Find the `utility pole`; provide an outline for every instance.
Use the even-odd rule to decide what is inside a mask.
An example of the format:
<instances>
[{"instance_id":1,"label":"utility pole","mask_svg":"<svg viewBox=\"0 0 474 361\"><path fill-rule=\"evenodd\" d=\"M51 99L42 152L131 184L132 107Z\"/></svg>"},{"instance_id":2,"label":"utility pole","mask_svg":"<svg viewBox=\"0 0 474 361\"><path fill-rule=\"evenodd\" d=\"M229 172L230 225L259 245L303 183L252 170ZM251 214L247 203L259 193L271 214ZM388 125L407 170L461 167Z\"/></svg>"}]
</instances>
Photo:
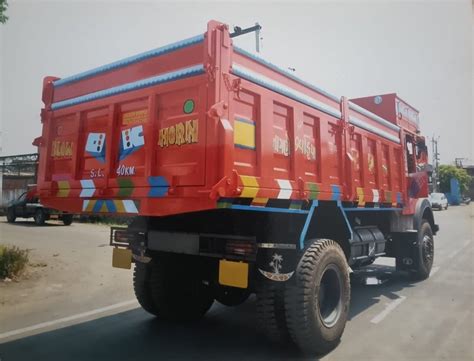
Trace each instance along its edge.
<instances>
[{"instance_id":1,"label":"utility pole","mask_svg":"<svg viewBox=\"0 0 474 361\"><path fill-rule=\"evenodd\" d=\"M433 192L437 192L438 191L438 187L439 173L438 174L439 166L439 159L438 146L438 142L440 137L439 135L436 139L434 135L433 136L431 141L432 143L432 158L433 162L434 170L432 177L433 183Z\"/></svg>"}]
</instances>

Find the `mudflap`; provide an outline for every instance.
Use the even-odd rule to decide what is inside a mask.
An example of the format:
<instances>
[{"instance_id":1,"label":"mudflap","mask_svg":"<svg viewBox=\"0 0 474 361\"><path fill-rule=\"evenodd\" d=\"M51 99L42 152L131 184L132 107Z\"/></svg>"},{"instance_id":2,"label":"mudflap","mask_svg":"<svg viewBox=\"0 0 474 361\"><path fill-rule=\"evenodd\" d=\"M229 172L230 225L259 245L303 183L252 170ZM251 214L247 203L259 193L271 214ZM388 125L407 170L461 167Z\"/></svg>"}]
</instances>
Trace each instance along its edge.
<instances>
[{"instance_id":1,"label":"mudflap","mask_svg":"<svg viewBox=\"0 0 474 361\"><path fill-rule=\"evenodd\" d=\"M256 263L258 278L262 281L269 281L277 283L284 283L292 280L297 265L298 253L296 245L292 244L285 244L266 243L262 244L258 244Z\"/></svg>"},{"instance_id":2,"label":"mudflap","mask_svg":"<svg viewBox=\"0 0 474 361\"><path fill-rule=\"evenodd\" d=\"M414 230L413 231L403 232L392 232L390 241L386 243L386 253L388 257L392 257L401 260L397 267L403 270L409 270L413 265L413 263L417 256L418 240L418 232Z\"/></svg>"}]
</instances>

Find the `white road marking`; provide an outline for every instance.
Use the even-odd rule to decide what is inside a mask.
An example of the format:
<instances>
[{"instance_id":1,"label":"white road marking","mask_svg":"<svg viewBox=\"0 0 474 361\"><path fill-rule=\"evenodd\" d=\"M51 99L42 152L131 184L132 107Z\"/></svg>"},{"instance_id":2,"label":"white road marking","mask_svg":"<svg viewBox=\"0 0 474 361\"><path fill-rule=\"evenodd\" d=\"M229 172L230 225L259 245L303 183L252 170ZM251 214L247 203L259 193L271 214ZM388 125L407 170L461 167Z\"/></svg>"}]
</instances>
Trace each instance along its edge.
<instances>
[{"instance_id":1,"label":"white road marking","mask_svg":"<svg viewBox=\"0 0 474 361\"><path fill-rule=\"evenodd\" d=\"M0 340L8 338L30 332L35 331L46 328L56 325L64 324L68 322L78 320L102 313L124 307L134 305L139 303L135 300L129 300L100 308L93 310L62 318L54 320L41 323L23 328L6 332L0 334Z\"/></svg>"},{"instance_id":2,"label":"white road marking","mask_svg":"<svg viewBox=\"0 0 474 361\"><path fill-rule=\"evenodd\" d=\"M452 259L453 258L459 254L466 246L468 246L471 240L466 240L461 247L455 250L448 255L448 258Z\"/></svg>"},{"instance_id":3,"label":"white road marking","mask_svg":"<svg viewBox=\"0 0 474 361\"><path fill-rule=\"evenodd\" d=\"M400 297L387 304L387 305L385 309L373 318L370 322L374 324L378 324L379 323L386 317L397 307L407 298L404 296L398 296Z\"/></svg>"}]
</instances>

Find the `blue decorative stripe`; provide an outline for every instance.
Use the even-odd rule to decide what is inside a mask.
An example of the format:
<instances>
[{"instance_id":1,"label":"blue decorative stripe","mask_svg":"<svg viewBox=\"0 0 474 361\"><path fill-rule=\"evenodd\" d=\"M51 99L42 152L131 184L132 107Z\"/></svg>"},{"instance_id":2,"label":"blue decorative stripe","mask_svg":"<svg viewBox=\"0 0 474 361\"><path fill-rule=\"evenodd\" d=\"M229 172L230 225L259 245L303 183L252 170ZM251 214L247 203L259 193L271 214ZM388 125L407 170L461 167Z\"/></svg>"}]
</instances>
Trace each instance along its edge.
<instances>
[{"instance_id":1,"label":"blue decorative stripe","mask_svg":"<svg viewBox=\"0 0 474 361\"><path fill-rule=\"evenodd\" d=\"M279 67L264 59L241 48L234 46L234 51L240 54L250 58L255 61L293 80L308 88L326 96L331 99L337 102L340 102L340 98L328 92L297 77L291 73L286 70Z\"/></svg>"},{"instance_id":2,"label":"blue decorative stripe","mask_svg":"<svg viewBox=\"0 0 474 361\"><path fill-rule=\"evenodd\" d=\"M96 213L100 212L100 210L102 207L104 200L97 200L92 210L92 212Z\"/></svg>"},{"instance_id":3,"label":"blue decorative stripe","mask_svg":"<svg viewBox=\"0 0 474 361\"><path fill-rule=\"evenodd\" d=\"M374 212L383 211L400 211L403 209L399 208L379 208L381 207L373 208L357 208L353 207L355 208L342 208L347 212L352 212L371 211L376 211Z\"/></svg>"},{"instance_id":4,"label":"blue decorative stripe","mask_svg":"<svg viewBox=\"0 0 474 361\"><path fill-rule=\"evenodd\" d=\"M155 187L168 187L169 185L165 177L161 176L151 176L149 177L148 178L148 182L150 186Z\"/></svg>"},{"instance_id":5,"label":"blue decorative stripe","mask_svg":"<svg viewBox=\"0 0 474 361\"><path fill-rule=\"evenodd\" d=\"M331 185L332 195L332 200L340 200L341 196L341 190L339 186L337 185Z\"/></svg>"},{"instance_id":6,"label":"blue decorative stripe","mask_svg":"<svg viewBox=\"0 0 474 361\"><path fill-rule=\"evenodd\" d=\"M74 98L54 103L50 107L55 110L83 103L111 96L117 95L123 93L172 81L198 75L204 73L204 68L202 64L167 73L118 86L88 94Z\"/></svg>"},{"instance_id":7,"label":"blue decorative stripe","mask_svg":"<svg viewBox=\"0 0 474 361\"><path fill-rule=\"evenodd\" d=\"M350 240L353 240L353 232L352 227L347 217L346 213L343 208L340 200L338 200L337 205L339 209L340 209L344 219L347 227L350 233Z\"/></svg>"},{"instance_id":8,"label":"blue decorative stripe","mask_svg":"<svg viewBox=\"0 0 474 361\"><path fill-rule=\"evenodd\" d=\"M257 147L252 147L239 144L235 144L233 145L237 148L248 150L255 150L256 148Z\"/></svg>"},{"instance_id":9,"label":"blue decorative stripe","mask_svg":"<svg viewBox=\"0 0 474 361\"><path fill-rule=\"evenodd\" d=\"M254 72L239 65L234 63L233 65L232 72L236 75L271 90L316 109L337 118L341 118L341 113L336 109L315 99L275 81L260 74Z\"/></svg>"},{"instance_id":10,"label":"blue decorative stripe","mask_svg":"<svg viewBox=\"0 0 474 361\"><path fill-rule=\"evenodd\" d=\"M309 226L312 219L315 208L318 207L319 203L318 200L313 200L310 209L306 218L304 226L302 232L301 232L299 241L300 245L300 249L304 249L304 243Z\"/></svg>"},{"instance_id":11,"label":"blue decorative stripe","mask_svg":"<svg viewBox=\"0 0 474 361\"><path fill-rule=\"evenodd\" d=\"M308 214L309 212L310 211L304 210L288 209L284 208L268 207L259 207L240 205L233 205L228 208L239 210L251 211L270 212L291 213L304 214Z\"/></svg>"},{"instance_id":12,"label":"blue decorative stripe","mask_svg":"<svg viewBox=\"0 0 474 361\"><path fill-rule=\"evenodd\" d=\"M169 187L169 185L165 177L161 176L152 176L148 178L148 182L150 185L150 190L148 196L151 197L164 197L168 191Z\"/></svg>"},{"instance_id":13,"label":"blue decorative stripe","mask_svg":"<svg viewBox=\"0 0 474 361\"><path fill-rule=\"evenodd\" d=\"M255 126L255 122L252 120L239 117L235 117L235 120L241 122L253 125Z\"/></svg>"},{"instance_id":14,"label":"blue decorative stripe","mask_svg":"<svg viewBox=\"0 0 474 361\"><path fill-rule=\"evenodd\" d=\"M400 192L397 192L396 197L397 203L401 204L403 203L402 200L402 196Z\"/></svg>"},{"instance_id":15,"label":"blue decorative stripe","mask_svg":"<svg viewBox=\"0 0 474 361\"><path fill-rule=\"evenodd\" d=\"M116 61L84 72L61 79L54 81L53 84L56 87L75 82L112 70L127 66L150 58L159 56L202 42L204 39L204 35L202 34L181 41L158 48Z\"/></svg>"},{"instance_id":16,"label":"blue decorative stripe","mask_svg":"<svg viewBox=\"0 0 474 361\"><path fill-rule=\"evenodd\" d=\"M117 212L117 209L115 204L113 200L105 200L108 211L108 212L115 213Z\"/></svg>"}]
</instances>

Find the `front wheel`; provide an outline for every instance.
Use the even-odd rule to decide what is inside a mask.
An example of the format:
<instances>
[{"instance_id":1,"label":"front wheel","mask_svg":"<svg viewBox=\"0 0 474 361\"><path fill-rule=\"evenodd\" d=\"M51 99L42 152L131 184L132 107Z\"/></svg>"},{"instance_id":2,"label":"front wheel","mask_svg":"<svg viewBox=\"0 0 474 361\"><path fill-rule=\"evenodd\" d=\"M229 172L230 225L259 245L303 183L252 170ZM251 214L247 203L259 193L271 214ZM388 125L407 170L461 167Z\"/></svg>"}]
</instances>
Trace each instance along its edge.
<instances>
[{"instance_id":1,"label":"front wheel","mask_svg":"<svg viewBox=\"0 0 474 361\"><path fill-rule=\"evenodd\" d=\"M10 223L14 223L16 219L16 217L15 212L13 208L9 208L7 211L7 222Z\"/></svg>"},{"instance_id":2,"label":"front wheel","mask_svg":"<svg viewBox=\"0 0 474 361\"><path fill-rule=\"evenodd\" d=\"M34 221L36 225L41 226L45 224L46 217L44 211L41 209L37 209L34 216Z\"/></svg>"},{"instance_id":3,"label":"front wheel","mask_svg":"<svg viewBox=\"0 0 474 361\"><path fill-rule=\"evenodd\" d=\"M68 226L72 224L73 220L73 215L71 214L64 214L62 217L62 221L65 226Z\"/></svg>"},{"instance_id":4,"label":"front wheel","mask_svg":"<svg viewBox=\"0 0 474 361\"><path fill-rule=\"evenodd\" d=\"M333 349L339 342L345 327L348 315L350 302L350 281L347 261L341 248L335 241L326 239L319 239L314 241L304 253L296 269L294 283L286 286L285 293L285 306L288 329L293 340L303 352L313 355L326 353Z\"/></svg>"},{"instance_id":5,"label":"front wheel","mask_svg":"<svg viewBox=\"0 0 474 361\"><path fill-rule=\"evenodd\" d=\"M434 261L434 239L432 230L430 224L427 220L424 219L418 232L418 241L416 245L415 256L412 269L410 270L413 278L417 280L423 280L428 278Z\"/></svg>"}]
</instances>

